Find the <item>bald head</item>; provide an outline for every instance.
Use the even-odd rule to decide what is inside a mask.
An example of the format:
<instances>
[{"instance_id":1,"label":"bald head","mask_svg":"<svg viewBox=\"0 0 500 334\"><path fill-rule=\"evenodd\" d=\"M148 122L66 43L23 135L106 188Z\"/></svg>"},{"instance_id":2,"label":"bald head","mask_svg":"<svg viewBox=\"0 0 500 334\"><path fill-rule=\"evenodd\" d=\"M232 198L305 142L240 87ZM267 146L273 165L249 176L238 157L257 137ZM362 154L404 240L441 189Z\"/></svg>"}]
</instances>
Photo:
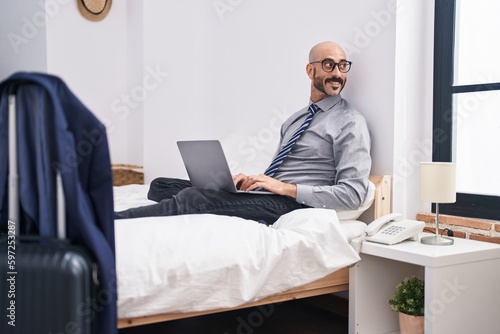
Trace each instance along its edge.
<instances>
[{"instance_id":1,"label":"bald head","mask_svg":"<svg viewBox=\"0 0 500 334\"><path fill-rule=\"evenodd\" d=\"M340 57L342 59L346 59L346 54L344 50L336 43L330 41L326 41L317 44L310 49L309 56L309 62L318 61L316 60L321 60L328 57L334 59ZM335 54L337 57L331 57Z\"/></svg>"}]
</instances>

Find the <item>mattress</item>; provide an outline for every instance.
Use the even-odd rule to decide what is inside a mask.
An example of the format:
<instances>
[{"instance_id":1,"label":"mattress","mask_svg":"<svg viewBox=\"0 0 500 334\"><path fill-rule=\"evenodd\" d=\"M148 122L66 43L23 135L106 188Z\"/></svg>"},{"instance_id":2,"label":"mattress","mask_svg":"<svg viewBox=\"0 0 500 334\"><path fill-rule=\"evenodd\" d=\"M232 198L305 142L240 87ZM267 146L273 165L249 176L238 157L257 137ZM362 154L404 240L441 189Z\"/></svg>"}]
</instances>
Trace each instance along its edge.
<instances>
[{"instance_id":1,"label":"mattress","mask_svg":"<svg viewBox=\"0 0 500 334\"><path fill-rule=\"evenodd\" d=\"M115 220L116 261L117 265L118 313L119 318L139 317L158 314L203 311L233 307L315 281L337 270L355 263L360 260L356 243L362 239L365 223L358 221L339 221L335 210L311 208L296 210L281 217L276 223L269 227L254 221L236 217L201 214L164 217L150 217ZM115 188L115 210L119 211L131 207L152 204L146 197L148 185L129 185Z\"/></svg>"}]
</instances>

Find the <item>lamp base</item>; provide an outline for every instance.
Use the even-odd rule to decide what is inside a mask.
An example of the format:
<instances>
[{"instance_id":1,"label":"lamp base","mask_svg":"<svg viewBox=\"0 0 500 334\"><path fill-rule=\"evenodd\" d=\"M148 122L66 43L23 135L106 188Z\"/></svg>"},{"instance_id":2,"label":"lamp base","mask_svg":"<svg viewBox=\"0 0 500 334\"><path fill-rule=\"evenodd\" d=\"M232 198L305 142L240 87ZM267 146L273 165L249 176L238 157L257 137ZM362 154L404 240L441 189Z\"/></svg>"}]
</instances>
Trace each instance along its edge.
<instances>
[{"instance_id":1,"label":"lamp base","mask_svg":"<svg viewBox=\"0 0 500 334\"><path fill-rule=\"evenodd\" d=\"M420 242L424 244L431 245L440 245L438 246L445 245L453 245L455 241L451 238L434 235L435 236L427 236L421 237Z\"/></svg>"}]
</instances>

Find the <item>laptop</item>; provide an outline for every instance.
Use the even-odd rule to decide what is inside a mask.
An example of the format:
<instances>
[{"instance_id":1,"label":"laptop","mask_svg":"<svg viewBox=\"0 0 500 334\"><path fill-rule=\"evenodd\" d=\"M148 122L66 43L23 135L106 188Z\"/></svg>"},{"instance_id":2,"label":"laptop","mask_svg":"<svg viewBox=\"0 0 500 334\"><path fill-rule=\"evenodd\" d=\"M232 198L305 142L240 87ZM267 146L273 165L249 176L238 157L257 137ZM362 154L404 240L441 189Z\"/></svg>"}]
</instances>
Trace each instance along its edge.
<instances>
[{"instance_id":1,"label":"laptop","mask_svg":"<svg viewBox=\"0 0 500 334\"><path fill-rule=\"evenodd\" d=\"M271 192L262 190L245 191L237 189L233 181L231 173L221 145L218 140L200 140L198 141L178 141L177 144L185 166L190 180L193 187L216 190L222 190L233 193L258 194L275 194Z\"/></svg>"}]
</instances>

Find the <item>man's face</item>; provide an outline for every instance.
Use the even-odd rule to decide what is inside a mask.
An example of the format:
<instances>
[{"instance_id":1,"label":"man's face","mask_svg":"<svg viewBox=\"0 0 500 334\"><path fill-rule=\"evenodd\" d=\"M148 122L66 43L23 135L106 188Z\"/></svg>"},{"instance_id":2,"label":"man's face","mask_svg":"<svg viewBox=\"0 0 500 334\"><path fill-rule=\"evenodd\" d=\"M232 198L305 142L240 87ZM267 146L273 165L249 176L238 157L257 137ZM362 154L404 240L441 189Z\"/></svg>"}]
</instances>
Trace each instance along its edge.
<instances>
[{"instance_id":1,"label":"man's face","mask_svg":"<svg viewBox=\"0 0 500 334\"><path fill-rule=\"evenodd\" d=\"M347 72L351 66L346 64L346 55L341 47L334 43L324 43L316 46L311 50L309 61L310 62L306 67L308 75L311 80L311 99L315 102L330 96L335 96L340 94L346 84L347 78ZM339 62L343 62L344 66L340 72L339 68Z\"/></svg>"}]
</instances>

